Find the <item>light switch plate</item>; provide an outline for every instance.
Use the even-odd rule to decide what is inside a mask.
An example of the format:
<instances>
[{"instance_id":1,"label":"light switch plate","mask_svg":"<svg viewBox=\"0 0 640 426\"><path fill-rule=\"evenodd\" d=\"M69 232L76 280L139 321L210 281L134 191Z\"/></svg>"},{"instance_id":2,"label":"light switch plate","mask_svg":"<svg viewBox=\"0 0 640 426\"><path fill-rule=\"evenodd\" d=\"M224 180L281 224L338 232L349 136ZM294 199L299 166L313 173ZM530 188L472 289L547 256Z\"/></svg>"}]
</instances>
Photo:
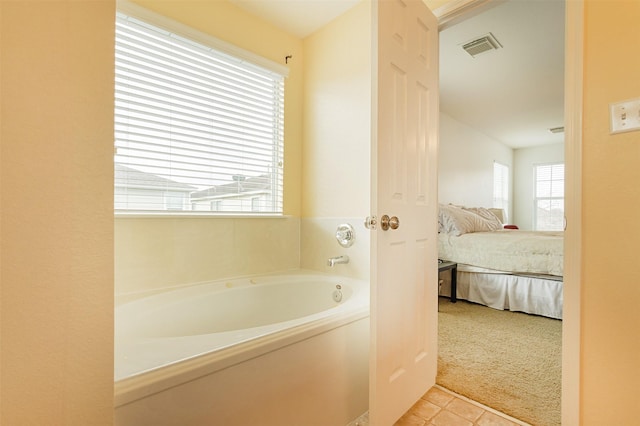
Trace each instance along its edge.
<instances>
[{"instance_id":1,"label":"light switch plate","mask_svg":"<svg viewBox=\"0 0 640 426\"><path fill-rule=\"evenodd\" d=\"M640 130L640 98L633 99L610 104L610 133L612 134L637 130Z\"/></svg>"}]
</instances>

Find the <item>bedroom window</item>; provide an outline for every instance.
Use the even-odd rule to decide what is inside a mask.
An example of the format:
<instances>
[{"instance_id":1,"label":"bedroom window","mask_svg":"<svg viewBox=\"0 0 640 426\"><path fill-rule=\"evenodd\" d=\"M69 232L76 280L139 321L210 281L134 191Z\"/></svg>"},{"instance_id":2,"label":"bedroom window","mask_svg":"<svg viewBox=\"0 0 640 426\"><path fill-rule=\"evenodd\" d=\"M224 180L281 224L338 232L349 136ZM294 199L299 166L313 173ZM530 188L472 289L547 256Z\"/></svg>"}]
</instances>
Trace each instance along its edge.
<instances>
[{"instance_id":1,"label":"bedroom window","mask_svg":"<svg viewBox=\"0 0 640 426\"><path fill-rule=\"evenodd\" d=\"M559 231L564 229L564 163L553 163L534 166L535 197L534 202L534 230L540 230Z\"/></svg>"},{"instance_id":2,"label":"bedroom window","mask_svg":"<svg viewBox=\"0 0 640 426\"><path fill-rule=\"evenodd\" d=\"M123 4L116 16L115 110L115 212L148 212L172 214L203 212L220 212L228 214L282 214L283 208L284 81L287 71L285 67L236 48L202 33L130 4Z\"/></svg>"},{"instance_id":3,"label":"bedroom window","mask_svg":"<svg viewBox=\"0 0 640 426\"><path fill-rule=\"evenodd\" d=\"M494 161L493 178L493 208L503 209L506 213L508 211L509 199L509 166ZM506 218L504 218L505 222Z\"/></svg>"}]
</instances>

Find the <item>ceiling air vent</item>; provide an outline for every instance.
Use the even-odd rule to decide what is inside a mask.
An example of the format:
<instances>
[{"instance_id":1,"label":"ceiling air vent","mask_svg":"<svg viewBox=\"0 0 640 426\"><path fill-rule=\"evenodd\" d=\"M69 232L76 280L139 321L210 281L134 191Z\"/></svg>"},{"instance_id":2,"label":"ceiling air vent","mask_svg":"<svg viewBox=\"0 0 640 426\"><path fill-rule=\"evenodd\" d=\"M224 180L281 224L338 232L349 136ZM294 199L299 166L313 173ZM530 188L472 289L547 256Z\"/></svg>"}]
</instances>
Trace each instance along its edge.
<instances>
[{"instance_id":1,"label":"ceiling air vent","mask_svg":"<svg viewBox=\"0 0 640 426\"><path fill-rule=\"evenodd\" d=\"M502 46L493 35L492 33L488 33L488 34L465 43L462 46L463 49L473 57L483 53L502 48Z\"/></svg>"}]
</instances>

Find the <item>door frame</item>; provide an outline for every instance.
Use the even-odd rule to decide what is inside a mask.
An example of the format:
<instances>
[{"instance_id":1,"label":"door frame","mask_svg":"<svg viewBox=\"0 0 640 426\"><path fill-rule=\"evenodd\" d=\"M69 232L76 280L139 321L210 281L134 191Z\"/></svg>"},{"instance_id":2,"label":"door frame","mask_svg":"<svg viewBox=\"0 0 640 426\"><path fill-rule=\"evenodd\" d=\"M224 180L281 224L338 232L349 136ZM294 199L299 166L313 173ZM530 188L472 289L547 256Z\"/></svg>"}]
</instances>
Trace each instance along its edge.
<instances>
[{"instance_id":1,"label":"door frame","mask_svg":"<svg viewBox=\"0 0 640 426\"><path fill-rule=\"evenodd\" d=\"M580 321L581 311L582 211L581 189L582 185L582 128L584 53L584 0L565 0L565 59L564 92L565 160L565 213L566 225L564 245L563 322L562 351L561 424L580 424L580 397L581 325ZM504 0L452 0L433 11L439 22L439 29L442 30L460 21L506 1Z\"/></svg>"}]
</instances>

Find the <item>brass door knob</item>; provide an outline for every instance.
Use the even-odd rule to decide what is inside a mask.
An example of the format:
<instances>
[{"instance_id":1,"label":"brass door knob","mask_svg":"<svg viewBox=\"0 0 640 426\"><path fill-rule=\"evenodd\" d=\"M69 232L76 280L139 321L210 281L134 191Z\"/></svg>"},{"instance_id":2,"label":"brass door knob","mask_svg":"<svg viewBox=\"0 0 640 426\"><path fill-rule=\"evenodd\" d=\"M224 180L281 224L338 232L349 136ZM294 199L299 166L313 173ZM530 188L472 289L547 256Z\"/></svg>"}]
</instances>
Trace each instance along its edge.
<instances>
[{"instance_id":1,"label":"brass door knob","mask_svg":"<svg viewBox=\"0 0 640 426\"><path fill-rule=\"evenodd\" d=\"M399 219L395 216L390 217L387 215L383 215L380 220L380 225L382 230L387 231L390 227L393 231L399 227Z\"/></svg>"}]
</instances>

